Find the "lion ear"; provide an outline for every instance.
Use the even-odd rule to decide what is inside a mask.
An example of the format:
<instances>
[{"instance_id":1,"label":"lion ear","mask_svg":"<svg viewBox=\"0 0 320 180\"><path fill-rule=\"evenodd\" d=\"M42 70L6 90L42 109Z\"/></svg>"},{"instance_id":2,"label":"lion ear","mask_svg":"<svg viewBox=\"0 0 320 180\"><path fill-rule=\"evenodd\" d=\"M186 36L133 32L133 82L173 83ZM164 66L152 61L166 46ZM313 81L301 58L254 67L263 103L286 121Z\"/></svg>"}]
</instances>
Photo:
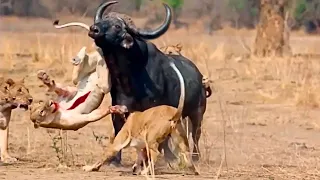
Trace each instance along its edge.
<instances>
[{"instance_id":1,"label":"lion ear","mask_svg":"<svg viewBox=\"0 0 320 180\"><path fill-rule=\"evenodd\" d=\"M10 86L14 85L16 83L10 78L9 77L6 81L6 83Z\"/></svg>"},{"instance_id":2,"label":"lion ear","mask_svg":"<svg viewBox=\"0 0 320 180\"><path fill-rule=\"evenodd\" d=\"M50 107L55 103L51 100L49 100L47 103L47 107Z\"/></svg>"},{"instance_id":3,"label":"lion ear","mask_svg":"<svg viewBox=\"0 0 320 180\"><path fill-rule=\"evenodd\" d=\"M82 59L86 56L86 51L87 47L85 46L84 45L78 53L77 56Z\"/></svg>"},{"instance_id":4,"label":"lion ear","mask_svg":"<svg viewBox=\"0 0 320 180\"><path fill-rule=\"evenodd\" d=\"M26 76L22 78L19 82L23 84L25 81Z\"/></svg>"},{"instance_id":5,"label":"lion ear","mask_svg":"<svg viewBox=\"0 0 320 180\"><path fill-rule=\"evenodd\" d=\"M183 44L179 43L176 45L176 48L180 51L181 51L183 46L181 45Z\"/></svg>"}]
</instances>

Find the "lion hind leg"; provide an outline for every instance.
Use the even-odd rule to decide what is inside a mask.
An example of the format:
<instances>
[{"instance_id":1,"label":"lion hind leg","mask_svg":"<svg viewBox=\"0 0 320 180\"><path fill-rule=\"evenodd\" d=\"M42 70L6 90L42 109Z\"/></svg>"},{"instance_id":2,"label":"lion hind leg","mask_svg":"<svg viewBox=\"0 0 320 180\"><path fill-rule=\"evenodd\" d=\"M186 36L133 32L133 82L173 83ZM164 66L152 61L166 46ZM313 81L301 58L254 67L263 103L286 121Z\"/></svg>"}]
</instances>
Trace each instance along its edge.
<instances>
[{"instance_id":1,"label":"lion hind leg","mask_svg":"<svg viewBox=\"0 0 320 180\"><path fill-rule=\"evenodd\" d=\"M115 155L122 149L128 146L131 140L131 135L132 134L128 133L124 128L120 130L120 131L115 138L113 143L107 148L102 157L104 157L92 165L88 165L83 167L83 170L87 172L94 171L98 171L103 164L112 160Z\"/></svg>"}]
</instances>

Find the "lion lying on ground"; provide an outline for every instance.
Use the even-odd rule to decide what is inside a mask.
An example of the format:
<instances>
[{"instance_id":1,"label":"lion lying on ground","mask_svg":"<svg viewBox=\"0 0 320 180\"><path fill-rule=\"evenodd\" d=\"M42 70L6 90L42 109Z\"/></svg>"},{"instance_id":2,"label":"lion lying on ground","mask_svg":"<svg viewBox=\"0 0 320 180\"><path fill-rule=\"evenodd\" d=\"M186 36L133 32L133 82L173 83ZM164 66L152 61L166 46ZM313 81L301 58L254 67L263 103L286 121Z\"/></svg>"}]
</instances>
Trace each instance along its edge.
<instances>
[{"instance_id":1,"label":"lion lying on ground","mask_svg":"<svg viewBox=\"0 0 320 180\"><path fill-rule=\"evenodd\" d=\"M84 115L85 114L89 115L93 110L98 108L102 101L105 93L109 93L110 89L110 85L109 73L104 60L98 51L87 54L86 51L86 47L83 47L72 61L74 66L72 76L73 83L77 85L76 87L72 86L63 86L59 84L56 84L54 80L51 80L47 73L43 70L38 71L38 77L49 89L49 91L53 91L58 95L57 102L52 103L59 109L59 113L51 113L49 112L41 115L37 113L39 109L43 109L45 105L39 105L33 106L33 110L30 115L33 119L31 119L34 123L35 128L41 127L68 130L77 130L87 125L88 123L97 121L102 118L95 118L83 119ZM98 78L97 71L103 71L102 73L106 79L104 82L99 82L103 78ZM83 115L78 118L73 118L79 116L77 115ZM101 85L98 88L97 84Z\"/></svg>"},{"instance_id":2,"label":"lion lying on ground","mask_svg":"<svg viewBox=\"0 0 320 180\"><path fill-rule=\"evenodd\" d=\"M10 156L8 152L8 145L9 125L9 121L10 123L12 109L14 109L18 107L23 109L28 110L28 106L31 104L33 99L29 92L28 88L25 87L24 83L24 79L23 79L19 81L15 81L11 79L0 78L0 91L2 95L1 102L5 104L1 105L0 118L0 141L1 157L1 161L6 162L12 162L17 161L17 159ZM9 104L7 103L10 102Z\"/></svg>"},{"instance_id":3,"label":"lion lying on ground","mask_svg":"<svg viewBox=\"0 0 320 180\"><path fill-rule=\"evenodd\" d=\"M191 156L187 156L188 152L187 139L180 134L176 127L181 117L185 98L185 89L184 80L181 74L172 61L170 65L177 74L179 78L181 91L178 108L170 107L172 106L162 105L151 108L142 112L134 112L130 114L124 125L104 154L102 159L98 161L92 166L85 166L82 168L86 171L97 171L104 163L109 161L120 150L129 146L136 148L138 157L133 169L134 174L138 167L143 165L141 163L146 161L146 147L152 160L155 164L159 153L158 148L160 143L164 141L169 134L173 137L174 143L178 145L189 168L196 174L198 173L191 159ZM121 106L121 109L115 109L119 113L123 113L127 111L125 106ZM149 171L152 165L148 164L147 168L142 171L141 174L147 174Z\"/></svg>"}]
</instances>

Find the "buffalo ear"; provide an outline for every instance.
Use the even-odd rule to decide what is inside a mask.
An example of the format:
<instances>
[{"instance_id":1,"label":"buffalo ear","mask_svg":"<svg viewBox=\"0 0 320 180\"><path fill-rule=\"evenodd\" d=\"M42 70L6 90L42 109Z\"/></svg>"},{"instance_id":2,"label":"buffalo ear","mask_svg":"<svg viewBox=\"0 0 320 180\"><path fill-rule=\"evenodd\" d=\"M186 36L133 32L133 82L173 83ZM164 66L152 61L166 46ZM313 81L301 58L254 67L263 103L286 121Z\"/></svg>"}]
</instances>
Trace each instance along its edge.
<instances>
[{"instance_id":1,"label":"buffalo ear","mask_svg":"<svg viewBox=\"0 0 320 180\"><path fill-rule=\"evenodd\" d=\"M134 40L133 42L133 37L128 33L126 33L121 43L121 46L127 49L129 49L133 46Z\"/></svg>"}]
</instances>

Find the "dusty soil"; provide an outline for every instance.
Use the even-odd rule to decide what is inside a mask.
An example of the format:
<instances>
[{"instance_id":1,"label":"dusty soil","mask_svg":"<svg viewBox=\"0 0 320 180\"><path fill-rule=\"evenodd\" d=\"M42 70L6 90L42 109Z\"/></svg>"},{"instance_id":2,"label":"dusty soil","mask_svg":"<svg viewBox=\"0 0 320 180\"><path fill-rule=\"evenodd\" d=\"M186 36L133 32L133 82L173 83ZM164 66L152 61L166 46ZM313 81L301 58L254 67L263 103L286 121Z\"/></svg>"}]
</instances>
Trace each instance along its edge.
<instances>
[{"instance_id":1,"label":"dusty soil","mask_svg":"<svg viewBox=\"0 0 320 180\"><path fill-rule=\"evenodd\" d=\"M236 40L229 36L220 35L191 37L194 32L184 32L183 36L180 31L164 36L165 43L175 43L179 41L186 44L192 42L194 45L185 50L184 54L195 61L203 73L210 71L215 91L208 101L204 121L200 147L202 155L201 161L196 164L202 175L195 177L178 170L168 169L162 159L157 165L156 172L156 179L249 179L260 180L283 179L320 179L320 112L318 106L316 88L312 88L301 90L301 87L315 87L317 82L305 83L299 75L309 71L314 79L319 79L320 64L317 59L304 59L292 60L290 65L286 60L270 61L256 60L233 57L228 58L225 54L233 49L238 52L243 51L240 44L236 45ZM10 142L9 146L11 154L20 160L16 163L0 165L0 179L13 180L36 179L56 180L87 179L145 179L141 176L134 176L130 174L134 156L133 149L124 149L123 162L123 167L103 167L100 172L85 173L81 171L81 166L92 163L103 154L103 146L107 146L108 138L113 134L109 116L77 131L70 131L63 135L67 140L61 141L57 138L60 132L56 130L41 129L34 129L29 119L29 113L22 110L14 110L10 127ZM39 87L40 83L36 78L35 74L37 69L46 69L57 81L70 85L70 70L71 66L65 58L62 63L45 62L28 57L16 57L4 62L0 69L2 75L18 79L27 75L26 82L35 100L51 97L44 87ZM291 39L294 52L308 51L303 48L308 41L310 48L316 48L320 43L317 38L296 36ZM43 43L55 43L59 46L58 41L51 41L49 36L38 34ZM203 41L210 44L207 49L201 47L193 51L191 47L202 46ZM208 58L208 69L198 62L203 58ZM305 70L297 70L300 62L308 63ZM303 92L313 89L314 96L304 96ZM66 52L69 58L78 51L73 50ZM190 37L183 40L174 39L178 33L182 37ZM25 40L17 38L14 42L19 42ZM221 44L225 44L225 49L221 51ZM164 44L157 40L156 45ZM40 55L47 49L41 49ZM304 102L303 106L299 106L299 102ZM280 73L288 70L291 73ZM312 100L311 106L307 103ZM109 102L108 96L105 102Z\"/></svg>"}]
</instances>

